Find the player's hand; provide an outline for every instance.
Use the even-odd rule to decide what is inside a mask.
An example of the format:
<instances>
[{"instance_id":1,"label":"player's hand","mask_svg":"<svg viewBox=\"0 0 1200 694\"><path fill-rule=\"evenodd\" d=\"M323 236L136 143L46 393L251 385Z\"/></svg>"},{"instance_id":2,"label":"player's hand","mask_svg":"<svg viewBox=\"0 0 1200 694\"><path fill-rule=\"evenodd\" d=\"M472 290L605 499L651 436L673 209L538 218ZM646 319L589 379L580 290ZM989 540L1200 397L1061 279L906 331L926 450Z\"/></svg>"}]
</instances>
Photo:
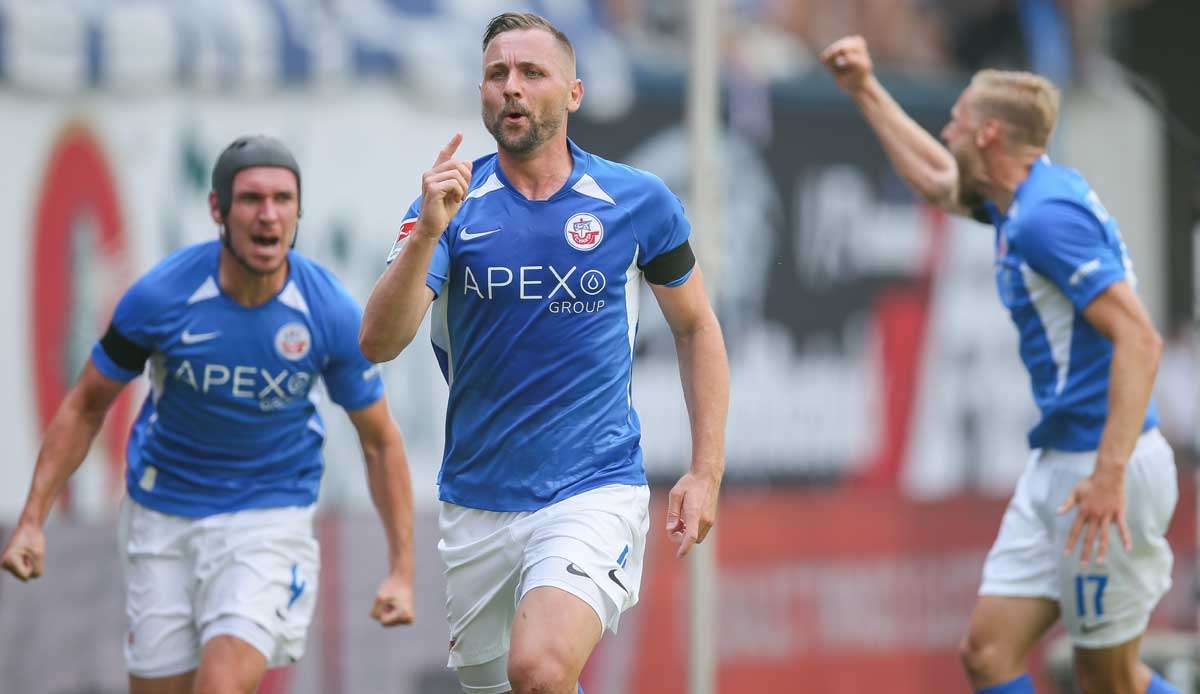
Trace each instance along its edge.
<instances>
[{"instance_id":1,"label":"player's hand","mask_svg":"<svg viewBox=\"0 0 1200 694\"><path fill-rule=\"evenodd\" d=\"M703 542L715 521L720 482L719 478L710 478L690 472L682 477L672 489L669 496L667 516L667 531L669 540L678 545L677 558L687 555L693 545Z\"/></svg>"},{"instance_id":2,"label":"player's hand","mask_svg":"<svg viewBox=\"0 0 1200 694\"><path fill-rule=\"evenodd\" d=\"M412 623L414 619L413 592L411 579L396 575L389 575L381 583L378 589L370 615L372 619L379 621L381 625L387 627Z\"/></svg>"},{"instance_id":3,"label":"player's hand","mask_svg":"<svg viewBox=\"0 0 1200 694\"><path fill-rule=\"evenodd\" d=\"M434 240L440 237L466 197L469 189L473 162L454 159L454 155L463 138L462 133L456 133L449 142L438 154L433 167L422 175L420 214L413 233Z\"/></svg>"},{"instance_id":4,"label":"player's hand","mask_svg":"<svg viewBox=\"0 0 1200 694\"><path fill-rule=\"evenodd\" d=\"M1132 541L1126 521L1126 502L1123 469L1118 473L1098 468L1093 474L1079 482L1058 510L1060 516L1074 508L1078 511L1067 538L1064 554L1069 557L1082 533L1083 543L1080 558L1081 566L1087 566L1094 546L1098 543L1095 559L1096 564L1103 564L1107 555L1110 533L1110 524L1116 524L1123 545L1127 552L1132 550Z\"/></svg>"},{"instance_id":5,"label":"player's hand","mask_svg":"<svg viewBox=\"0 0 1200 694\"><path fill-rule=\"evenodd\" d=\"M45 540L42 529L33 524L23 523L18 525L0 559L3 569L22 581L26 581L40 577L44 569Z\"/></svg>"},{"instance_id":6,"label":"player's hand","mask_svg":"<svg viewBox=\"0 0 1200 694\"><path fill-rule=\"evenodd\" d=\"M820 53L819 59L830 71L842 89L852 95L859 91L873 74L873 65L864 37L854 35L837 40Z\"/></svg>"}]
</instances>

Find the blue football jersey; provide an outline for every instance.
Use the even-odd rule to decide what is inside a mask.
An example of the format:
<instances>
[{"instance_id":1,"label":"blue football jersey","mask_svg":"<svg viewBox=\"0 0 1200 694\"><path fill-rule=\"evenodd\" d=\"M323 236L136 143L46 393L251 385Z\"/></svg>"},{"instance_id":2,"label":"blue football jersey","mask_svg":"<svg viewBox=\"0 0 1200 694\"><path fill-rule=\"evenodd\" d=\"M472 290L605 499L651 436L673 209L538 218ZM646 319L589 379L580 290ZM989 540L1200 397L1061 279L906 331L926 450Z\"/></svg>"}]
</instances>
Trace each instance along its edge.
<instances>
[{"instance_id":1,"label":"blue football jersey","mask_svg":"<svg viewBox=\"0 0 1200 694\"><path fill-rule=\"evenodd\" d=\"M219 241L186 247L166 258L131 286L116 306L109 332L91 351L92 363L106 377L126 382L140 375L139 359L145 359L152 388L133 426L127 450L127 484L129 496L147 507L169 514L198 517L238 510L312 504L316 499L323 466L320 452L325 430L317 408L316 380L322 378L332 401L351 411L376 402L384 394L379 369L365 359L357 346L361 309L331 273L292 250L289 254L289 276L281 292L264 304L250 309L235 302L222 291L218 282Z\"/></svg>"},{"instance_id":2,"label":"blue football jersey","mask_svg":"<svg viewBox=\"0 0 1200 694\"><path fill-rule=\"evenodd\" d=\"M427 284L437 295L431 318L433 348L449 387L445 451L439 478L439 497L454 504L496 511L529 511L605 484L645 484L638 417L631 402L631 371L637 326L640 278L671 287L687 281L695 264L688 242L690 227L678 198L654 175L594 156L569 143L574 163L572 175L558 192L544 201L529 201L509 184L494 154L475 160L469 194L443 234L427 275ZM419 199L409 209L389 261L398 254L419 213Z\"/></svg>"},{"instance_id":3,"label":"blue football jersey","mask_svg":"<svg viewBox=\"0 0 1200 694\"><path fill-rule=\"evenodd\" d=\"M1035 162L1027 179L1019 186L1007 214L1001 214L990 201L982 209L997 229L995 273L999 294L1019 332L1021 357L1029 373L1041 419L1029 434L1030 447L1090 452L1098 447L1107 415L1109 381L1113 344L1093 327L1081 314L1088 304L1113 283L1124 280L1136 286L1131 260L1116 223L1082 176L1074 170L1055 165L1045 156ZM1154 402L1150 402L1142 430L1148 430L1157 424Z\"/></svg>"}]
</instances>

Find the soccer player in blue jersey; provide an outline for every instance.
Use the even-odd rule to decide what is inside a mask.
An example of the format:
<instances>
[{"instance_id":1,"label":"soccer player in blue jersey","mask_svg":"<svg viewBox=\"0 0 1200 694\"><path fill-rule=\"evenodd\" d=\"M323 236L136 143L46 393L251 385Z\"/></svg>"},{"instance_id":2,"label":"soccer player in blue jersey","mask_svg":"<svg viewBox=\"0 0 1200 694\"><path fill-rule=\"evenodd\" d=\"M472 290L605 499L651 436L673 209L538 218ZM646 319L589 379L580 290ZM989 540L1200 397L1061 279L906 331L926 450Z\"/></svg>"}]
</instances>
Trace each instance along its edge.
<instances>
[{"instance_id":1,"label":"soccer player in blue jersey","mask_svg":"<svg viewBox=\"0 0 1200 694\"><path fill-rule=\"evenodd\" d=\"M951 212L970 215L995 227L995 275L1000 296L1019 332L1021 352L1042 417L1028 436L1033 453L1014 494L984 568L982 585L962 649L962 660L975 691L988 694L1020 694L1034 691L1025 669L1026 656L1042 635L1061 617L1073 641L1075 676L1083 692L1113 694L1177 691L1139 661L1139 645L1153 607L1170 586L1173 556L1164 536L1178 496L1173 453L1157 429L1157 416L1150 396L1162 343L1136 293L1132 264L1116 224L1080 173L1050 162L1045 150L1057 118L1059 91L1044 78L1028 73L985 70L977 73L954 106L940 143L909 118L875 78L866 44L859 36L833 43L821 56L843 90L852 96L883 145L897 172L925 199Z\"/></svg>"},{"instance_id":2,"label":"soccer player in blue jersey","mask_svg":"<svg viewBox=\"0 0 1200 694\"><path fill-rule=\"evenodd\" d=\"M456 667L464 693L576 693L580 672L606 628L615 632L620 614L637 602L649 513L638 417L631 403L631 374L641 278L645 276L675 336L693 440L691 467L670 493L666 529L682 557L712 526L724 464L724 431L728 398L728 370L722 335L689 244L690 227L679 201L656 176L591 155L568 140L565 125L584 97L570 42L556 27L537 15L510 13L494 18L483 35L482 119L497 141L497 152L472 162L453 159L462 135L454 136L422 179L421 195L408 211L385 271L366 306L361 337L363 353L377 363L393 358L408 344L432 304L432 344L449 386L445 453L439 478L441 553L446 569L451 666Z\"/></svg>"},{"instance_id":3,"label":"soccer player in blue jersey","mask_svg":"<svg viewBox=\"0 0 1200 694\"><path fill-rule=\"evenodd\" d=\"M321 475L324 426L316 406L323 391L347 411L361 440L371 493L386 531L389 570L376 595L371 615L386 626L412 621L411 484L401 435L388 411L378 367L365 360L358 347L360 308L331 273L293 250L300 210L300 169L290 152L275 138L258 136L236 139L215 162L210 206L213 220L222 227L220 240L187 247L169 256L131 286L116 307L110 327L49 425L24 510L3 556L3 568L25 581L44 572L44 520L64 483L82 461L108 409L123 387L146 368L152 388L131 431L127 452L127 497L122 508L122 543L130 625L125 652L132 694L251 693L268 667L293 662L302 654L317 595L319 557L311 523Z\"/></svg>"}]
</instances>

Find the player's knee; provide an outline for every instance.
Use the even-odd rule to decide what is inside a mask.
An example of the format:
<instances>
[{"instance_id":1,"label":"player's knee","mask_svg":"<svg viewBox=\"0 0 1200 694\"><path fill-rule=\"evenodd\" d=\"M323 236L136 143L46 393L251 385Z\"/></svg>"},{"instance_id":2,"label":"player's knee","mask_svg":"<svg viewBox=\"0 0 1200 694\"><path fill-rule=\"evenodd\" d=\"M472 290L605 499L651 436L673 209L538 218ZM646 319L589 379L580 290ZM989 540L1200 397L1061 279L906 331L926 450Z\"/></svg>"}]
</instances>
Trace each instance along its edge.
<instances>
[{"instance_id":1,"label":"player's knee","mask_svg":"<svg viewBox=\"0 0 1200 694\"><path fill-rule=\"evenodd\" d=\"M556 694L572 691L575 684L575 676L566 665L558 659L544 654L515 655L510 653L507 672L513 694Z\"/></svg>"},{"instance_id":2,"label":"player's knee","mask_svg":"<svg viewBox=\"0 0 1200 694\"><path fill-rule=\"evenodd\" d=\"M971 631L959 643L959 658L965 671L973 683L992 681L1013 669L1014 665L1012 656L999 643Z\"/></svg>"}]
</instances>

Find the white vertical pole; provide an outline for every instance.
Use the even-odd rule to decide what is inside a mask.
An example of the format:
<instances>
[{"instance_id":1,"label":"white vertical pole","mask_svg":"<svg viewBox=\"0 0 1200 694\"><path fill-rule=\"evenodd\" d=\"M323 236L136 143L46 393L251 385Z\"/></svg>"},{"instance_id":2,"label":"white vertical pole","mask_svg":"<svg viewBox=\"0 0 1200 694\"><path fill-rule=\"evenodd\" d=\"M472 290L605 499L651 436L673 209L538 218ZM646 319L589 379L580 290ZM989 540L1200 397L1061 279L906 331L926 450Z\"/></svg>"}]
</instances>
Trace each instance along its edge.
<instances>
[{"instance_id":1,"label":"white vertical pole","mask_svg":"<svg viewBox=\"0 0 1200 694\"><path fill-rule=\"evenodd\" d=\"M1192 230L1192 302L1193 322L1191 328L1191 346L1195 361L1200 364L1200 220L1197 220ZM1197 506L1196 513L1197 538L1198 550L1200 550L1200 469L1193 472L1193 482L1196 486L1197 493L1196 502ZM1200 452L1200 421L1197 420L1195 429L1192 433L1192 448L1194 452ZM1196 575L1200 577L1200 551L1197 551L1194 568ZM1197 643L1197 652L1192 654L1194 660L1200 661L1200 643ZM1193 171L1200 171L1200 161L1195 161ZM1195 404L1200 408L1200 403Z\"/></svg>"},{"instance_id":2,"label":"white vertical pole","mask_svg":"<svg viewBox=\"0 0 1200 694\"><path fill-rule=\"evenodd\" d=\"M687 110L690 135L691 185L689 216L693 225L696 250L702 266L710 296L715 300L719 295L722 253L722 189L718 156L720 137L720 0L694 0L691 4L691 50ZM695 546L689 556L689 645L688 690L690 694L715 694L717 661L715 613L716 577L715 557L716 533L714 528L702 545Z\"/></svg>"}]
</instances>

